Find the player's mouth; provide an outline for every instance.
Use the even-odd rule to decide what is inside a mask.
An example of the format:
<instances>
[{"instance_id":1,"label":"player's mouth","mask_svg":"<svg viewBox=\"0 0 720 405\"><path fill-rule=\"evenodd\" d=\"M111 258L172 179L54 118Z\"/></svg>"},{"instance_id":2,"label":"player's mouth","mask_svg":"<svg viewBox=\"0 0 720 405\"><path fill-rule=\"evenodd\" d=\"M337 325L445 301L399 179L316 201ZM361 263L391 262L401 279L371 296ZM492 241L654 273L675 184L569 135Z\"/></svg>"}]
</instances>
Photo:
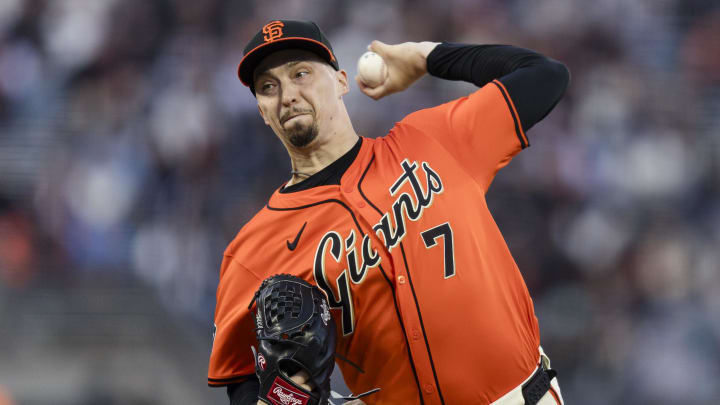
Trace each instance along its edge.
<instances>
[{"instance_id":1,"label":"player's mouth","mask_svg":"<svg viewBox=\"0 0 720 405\"><path fill-rule=\"evenodd\" d=\"M288 122L301 116L306 115L310 115L311 111L293 111L295 112L287 113L285 116L281 117L281 124L283 125Z\"/></svg>"},{"instance_id":2,"label":"player's mouth","mask_svg":"<svg viewBox=\"0 0 720 405\"><path fill-rule=\"evenodd\" d=\"M294 115L286 119L283 123L284 124L292 121L299 117L306 115L309 115L307 114L296 114L298 115Z\"/></svg>"}]
</instances>

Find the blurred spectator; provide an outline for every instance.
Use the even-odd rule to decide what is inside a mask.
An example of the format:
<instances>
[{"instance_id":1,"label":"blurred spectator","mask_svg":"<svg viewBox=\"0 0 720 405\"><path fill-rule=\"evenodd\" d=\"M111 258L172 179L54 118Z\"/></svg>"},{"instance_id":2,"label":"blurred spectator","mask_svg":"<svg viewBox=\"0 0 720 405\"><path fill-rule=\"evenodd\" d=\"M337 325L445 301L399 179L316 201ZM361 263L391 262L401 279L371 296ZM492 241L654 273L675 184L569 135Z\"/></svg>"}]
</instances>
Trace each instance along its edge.
<instances>
[{"instance_id":1,"label":"blurred spectator","mask_svg":"<svg viewBox=\"0 0 720 405\"><path fill-rule=\"evenodd\" d=\"M33 248L33 225L28 215L11 201L5 198L0 193L0 279L2 283L15 288L25 287L32 277L34 269L32 260L34 255Z\"/></svg>"}]
</instances>

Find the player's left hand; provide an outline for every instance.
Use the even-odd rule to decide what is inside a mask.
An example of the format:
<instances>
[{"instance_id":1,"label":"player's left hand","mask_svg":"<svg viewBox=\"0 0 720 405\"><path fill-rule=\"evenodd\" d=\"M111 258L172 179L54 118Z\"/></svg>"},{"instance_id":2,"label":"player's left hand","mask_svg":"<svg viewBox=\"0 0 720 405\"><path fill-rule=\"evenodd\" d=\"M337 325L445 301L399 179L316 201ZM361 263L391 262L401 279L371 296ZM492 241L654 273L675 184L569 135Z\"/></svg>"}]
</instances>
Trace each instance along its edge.
<instances>
[{"instance_id":1,"label":"player's left hand","mask_svg":"<svg viewBox=\"0 0 720 405\"><path fill-rule=\"evenodd\" d=\"M290 377L292 381L308 391L313 391L315 387L312 383L309 374L303 370L300 370L299 372Z\"/></svg>"},{"instance_id":2,"label":"player's left hand","mask_svg":"<svg viewBox=\"0 0 720 405\"><path fill-rule=\"evenodd\" d=\"M356 76L356 81L361 91L368 96L376 100L391 94L405 90L413 83L427 73L427 56L435 47L439 43L427 42L407 42L395 45L391 45L375 40L368 46L368 50L375 52L382 57L385 62L387 69L387 75L385 81L372 89L366 85Z\"/></svg>"},{"instance_id":3,"label":"player's left hand","mask_svg":"<svg viewBox=\"0 0 720 405\"><path fill-rule=\"evenodd\" d=\"M252 348L255 359L255 370L260 384L259 399L271 403L290 386L301 391L308 399L310 403L326 403L330 395L330 377L334 369L336 344L336 326L330 314L325 294L319 288L298 277L287 274L277 274L264 280L248 307L255 305L256 333L258 344L258 349Z\"/></svg>"}]
</instances>

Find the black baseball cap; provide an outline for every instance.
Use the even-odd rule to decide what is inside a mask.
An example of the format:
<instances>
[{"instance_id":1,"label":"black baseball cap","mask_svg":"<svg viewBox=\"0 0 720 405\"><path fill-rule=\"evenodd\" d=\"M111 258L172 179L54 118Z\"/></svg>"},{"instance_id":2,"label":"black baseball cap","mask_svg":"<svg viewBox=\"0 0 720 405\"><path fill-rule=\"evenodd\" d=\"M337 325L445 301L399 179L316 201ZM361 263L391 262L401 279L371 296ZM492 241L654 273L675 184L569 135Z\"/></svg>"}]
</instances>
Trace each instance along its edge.
<instances>
[{"instance_id":1,"label":"black baseball cap","mask_svg":"<svg viewBox=\"0 0 720 405\"><path fill-rule=\"evenodd\" d=\"M335 70L339 70L339 65L335 57L330 43L316 23L308 21L284 20L275 20L267 23L262 28L250 41L244 49L243 57L238 67L238 75L242 83L249 88L254 95L253 75L254 71L263 58L273 52L285 49L304 49L315 53L332 66Z\"/></svg>"}]
</instances>

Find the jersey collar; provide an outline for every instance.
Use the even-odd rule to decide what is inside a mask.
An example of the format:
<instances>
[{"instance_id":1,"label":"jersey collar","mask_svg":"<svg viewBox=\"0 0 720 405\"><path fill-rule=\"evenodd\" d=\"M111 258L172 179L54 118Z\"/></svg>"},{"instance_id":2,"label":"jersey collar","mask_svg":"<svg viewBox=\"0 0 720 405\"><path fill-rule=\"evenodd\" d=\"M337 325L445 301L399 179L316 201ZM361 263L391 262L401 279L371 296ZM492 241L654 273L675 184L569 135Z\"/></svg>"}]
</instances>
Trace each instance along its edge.
<instances>
[{"instance_id":1,"label":"jersey collar","mask_svg":"<svg viewBox=\"0 0 720 405\"><path fill-rule=\"evenodd\" d=\"M294 208L311 205L323 201L341 198L341 192L346 191L357 192L357 184L371 159L372 151L372 145L376 140L363 137L362 145L355 159L343 175L341 179L340 185L326 185L313 187L308 189L289 193L279 193L285 184L278 188L269 199L268 206L275 208Z\"/></svg>"}]
</instances>

